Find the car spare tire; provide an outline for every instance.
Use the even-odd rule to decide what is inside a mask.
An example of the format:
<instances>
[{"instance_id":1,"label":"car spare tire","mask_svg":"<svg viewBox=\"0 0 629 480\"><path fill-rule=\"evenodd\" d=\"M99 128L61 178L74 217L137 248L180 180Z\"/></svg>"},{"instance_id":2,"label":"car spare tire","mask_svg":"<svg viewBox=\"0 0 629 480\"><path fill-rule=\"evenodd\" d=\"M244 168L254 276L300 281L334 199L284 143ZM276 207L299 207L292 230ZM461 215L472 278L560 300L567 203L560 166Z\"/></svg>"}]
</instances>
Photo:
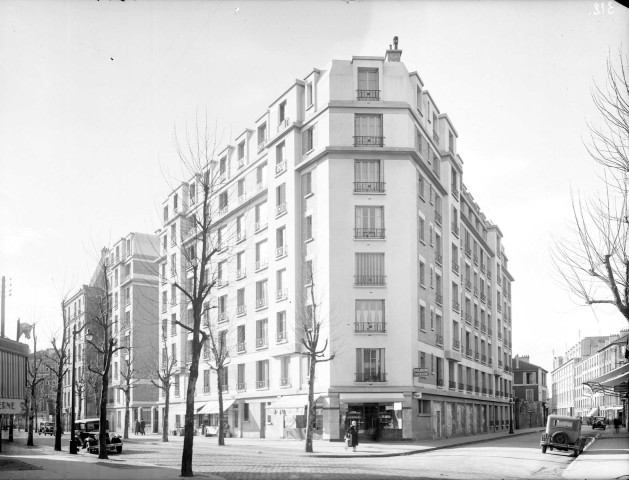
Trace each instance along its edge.
<instances>
[{"instance_id":1,"label":"car spare tire","mask_svg":"<svg viewBox=\"0 0 629 480\"><path fill-rule=\"evenodd\" d=\"M556 443L560 444L564 444L568 443L568 437L566 433L562 432L558 432L553 435L553 442Z\"/></svg>"}]
</instances>

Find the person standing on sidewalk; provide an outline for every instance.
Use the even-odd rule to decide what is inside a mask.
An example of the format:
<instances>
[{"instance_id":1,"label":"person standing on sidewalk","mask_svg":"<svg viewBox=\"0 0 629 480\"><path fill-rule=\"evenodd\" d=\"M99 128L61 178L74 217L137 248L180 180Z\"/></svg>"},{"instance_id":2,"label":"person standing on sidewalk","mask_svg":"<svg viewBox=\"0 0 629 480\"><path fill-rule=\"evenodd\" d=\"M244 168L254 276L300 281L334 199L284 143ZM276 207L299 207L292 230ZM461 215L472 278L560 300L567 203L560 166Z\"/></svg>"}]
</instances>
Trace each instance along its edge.
<instances>
[{"instance_id":1,"label":"person standing on sidewalk","mask_svg":"<svg viewBox=\"0 0 629 480\"><path fill-rule=\"evenodd\" d=\"M618 417L614 418L613 423L615 433L617 434L619 433L620 421Z\"/></svg>"},{"instance_id":2,"label":"person standing on sidewalk","mask_svg":"<svg viewBox=\"0 0 629 480\"><path fill-rule=\"evenodd\" d=\"M139 420L136 419L135 426L135 435L138 435L140 431L140 424Z\"/></svg>"},{"instance_id":3,"label":"person standing on sidewalk","mask_svg":"<svg viewBox=\"0 0 629 480\"><path fill-rule=\"evenodd\" d=\"M358 432L357 425L356 421L352 421L350 426L347 432L347 435L351 438L349 446L351 446L352 447L354 452L356 451L356 447L358 446Z\"/></svg>"}]
</instances>

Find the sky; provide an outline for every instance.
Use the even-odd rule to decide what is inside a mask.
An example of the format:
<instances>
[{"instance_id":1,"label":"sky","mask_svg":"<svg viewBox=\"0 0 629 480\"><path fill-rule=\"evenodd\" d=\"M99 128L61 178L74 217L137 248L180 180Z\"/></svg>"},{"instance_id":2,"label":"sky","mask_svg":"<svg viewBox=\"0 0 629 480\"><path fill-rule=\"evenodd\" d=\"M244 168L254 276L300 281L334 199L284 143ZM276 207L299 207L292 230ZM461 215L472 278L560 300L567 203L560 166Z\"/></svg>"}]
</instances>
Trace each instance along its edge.
<instances>
[{"instance_id":1,"label":"sky","mask_svg":"<svg viewBox=\"0 0 629 480\"><path fill-rule=\"evenodd\" d=\"M13 338L17 319L38 324L40 346L61 322L60 300L91 279L100 249L132 231L151 233L158 229L161 203L181 173L173 145L175 131L181 136L197 117L207 118L227 142L255 122L287 87L316 68L324 69L331 60L364 55L382 56L396 35L408 70L418 72L442 113L447 113L458 133L457 149L464 162L463 181L488 218L500 227L513 277L513 354L529 355L532 362L551 372L553 355L560 355L584 336L616 334L628 324L612 307L585 308L563 288L549 258L554 238L570 238L571 191L589 195L599 190L599 169L584 150L589 124L600 122L591 100L591 87L605 81L605 63L609 54L617 58L620 47L628 55L629 11L615 2L561 1L177 1L0 1L0 274L7 277L6 335Z\"/></svg>"}]
</instances>

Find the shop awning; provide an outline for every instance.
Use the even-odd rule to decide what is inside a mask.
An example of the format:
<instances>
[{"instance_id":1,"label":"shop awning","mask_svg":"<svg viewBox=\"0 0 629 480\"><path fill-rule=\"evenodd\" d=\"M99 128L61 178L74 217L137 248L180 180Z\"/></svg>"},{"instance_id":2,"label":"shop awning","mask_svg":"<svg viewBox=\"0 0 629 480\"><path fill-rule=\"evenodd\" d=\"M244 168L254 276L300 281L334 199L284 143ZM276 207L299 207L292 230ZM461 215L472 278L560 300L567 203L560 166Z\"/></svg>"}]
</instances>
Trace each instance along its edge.
<instances>
[{"instance_id":1,"label":"shop awning","mask_svg":"<svg viewBox=\"0 0 629 480\"><path fill-rule=\"evenodd\" d=\"M282 410L303 409L308 403L308 394L299 394L297 395L290 395L281 397L270 404L266 409L271 409L277 411ZM315 394L314 398L315 402L319 399L320 395Z\"/></svg>"},{"instance_id":2,"label":"shop awning","mask_svg":"<svg viewBox=\"0 0 629 480\"><path fill-rule=\"evenodd\" d=\"M216 400L211 400L209 401L197 411L197 414L219 414L219 403L218 399ZM223 399L223 410L225 411L234 403L234 399Z\"/></svg>"},{"instance_id":3,"label":"shop awning","mask_svg":"<svg viewBox=\"0 0 629 480\"><path fill-rule=\"evenodd\" d=\"M591 410L587 415L587 417L595 416L598 412L598 407L595 407L591 409Z\"/></svg>"},{"instance_id":4,"label":"shop awning","mask_svg":"<svg viewBox=\"0 0 629 480\"><path fill-rule=\"evenodd\" d=\"M340 403L383 403L402 402L405 396L401 393L374 393L367 392L363 393L340 393Z\"/></svg>"},{"instance_id":5,"label":"shop awning","mask_svg":"<svg viewBox=\"0 0 629 480\"><path fill-rule=\"evenodd\" d=\"M620 396L622 395L613 389L622 384L626 384L629 380L629 363L622 366L592 380L583 383L583 385L587 385L592 389L593 393L602 393L606 395L611 395Z\"/></svg>"},{"instance_id":6,"label":"shop awning","mask_svg":"<svg viewBox=\"0 0 629 480\"><path fill-rule=\"evenodd\" d=\"M618 411L623 410L623 406L621 405L613 405L615 406L606 407L606 410Z\"/></svg>"}]
</instances>

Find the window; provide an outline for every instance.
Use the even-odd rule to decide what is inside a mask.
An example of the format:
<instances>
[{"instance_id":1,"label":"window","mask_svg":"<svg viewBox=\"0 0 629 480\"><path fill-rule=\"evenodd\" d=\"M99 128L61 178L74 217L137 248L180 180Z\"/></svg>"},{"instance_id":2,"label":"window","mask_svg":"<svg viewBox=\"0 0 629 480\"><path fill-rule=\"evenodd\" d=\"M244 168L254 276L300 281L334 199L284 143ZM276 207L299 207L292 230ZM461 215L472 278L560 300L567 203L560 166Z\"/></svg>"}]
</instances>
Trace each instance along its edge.
<instances>
[{"instance_id":1,"label":"window","mask_svg":"<svg viewBox=\"0 0 629 480\"><path fill-rule=\"evenodd\" d=\"M264 187L267 176L266 175L267 166L266 163L262 165L261 165L256 168L256 186L258 190L260 190Z\"/></svg>"},{"instance_id":2,"label":"window","mask_svg":"<svg viewBox=\"0 0 629 480\"><path fill-rule=\"evenodd\" d=\"M228 208L228 197L227 192L222 192L219 196L219 215L226 213L226 212Z\"/></svg>"},{"instance_id":3,"label":"window","mask_svg":"<svg viewBox=\"0 0 629 480\"><path fill-rule=\"evenodd\" d=\"M171 257L171 276L175 276L177 275L177 271L176 258L177 258L176 254L172 254Z\"/></svg>"},{"instance_id":4,"label":"window","mask_svg":"<svg viewBox=\"0 0 629 480\"><path fill-rule=\"evenodd\" d=\"M282 215L282 214L286 213L287 204L286 201L286 185L287 184L283 183L276 187L276 216Z\"/></svg>"},{"instance_id":5,"label":"window","mask_svg":"<svg viewBox=\"0 0 629 480\"><path fill-rule=\"evenodd\" d=\"M256 282L256 308L264 308L268 306L267 285L268 284L267 280L264 280Z\"/></svg>"},{"instance_id":6,"label":"window","mask_svg":"<svg viewBox=\"0 0 629 480\"><path fill-rule=\"evenodd\" d=\"M384 207L366 206L357 206L355 209L355 238L384 238L385 234L384 223Z\"/></svg>"},{"instance_id":7,"label":"window","mask_svg":"<svg viewBox=\"0 0 629 480\"><path fill-rule=\"evenodd\" d=\"M532 389L526 389L526 394L525 392L527 402L533 402L534 400L534 390Z\"/></svg>"},{"instance_id":8,"label":"window","mask_svg":"<svg viewBox=\"0 0 629 480\"><path fill-rule=\"evenodd\" d=\"M430 401L428 400L418 400L418 415L429 415L431 414L430 405Z\"/></svg>"},{"instance_id":9,"label":"window","mask_svg":"<svg viewBox=\"0 0 629 480\"><path fill-rule=\"evenodd\" d=\"M450 130L449 133L449 138L448 147L449 151L453 153L454 151L454 139L453 134ZM454 182L453 185L455 185Z\"/></svg>"},{"instance_id":10,"label":"window","mask_svg":"<svg viewBox=\"0 0 629 480\"><path fill-rule=\"evenodd\" d=\"M236 218L236 241L239 242L245 239L246 238L246 234L244 220L244 215L241 215Z\"/></svg>"},{"instance_id":11,"label":"window","mask_svg":"<svg viewBox=\"0 0 629 480\"><path fill-rule=\"evenodd\" d=\"M278 114L278 123L281 124L286 120L286 100L279 105Z\"/></svg>"},{"instance_id":12,"label":"window","mask_svg":"<svg viewBox=\"0 0 629 480\"><path fill-rule=\"evenodd\" d=\"M204 370L203 373L203 393L207 394L210 393L210 370Z\"/></svg>"},{"instance_id":13,"label":"window","mask_svg":"<svg viewBox=\"0 0 629 480\"><path fill-rule=\"evenodd\" d=\"M424 218L420 217L419 216L418 229L419 237L419 241L425 245L425 222Z\"/></svg>"},{"instance_id":14,"label":"window","mask_svg":"<svg viewBox=\"0 0 629 480\"><path fill-rule=\"evenodd\" d=\"M257 232L267 226L267 206L266 202L255 205L255 228Z\"/></svg>"},{"instance_id":15,"label":"window","mask_svg":"<svg viewBox=\"0 0 629 480\"><path fill-rule=\"evenodd\" d=\"M276 320L276 340L278 343L287 341L286 330L286 312L282 311L277 313Z\"/></svg>"},{"instance_id":16,"label":"window","mask_svg":"<svg viewBox=\"0 0 629 480\"><path fill-rule=\"evenodd\" d=\"M276 300L278 301L283 300L287 298L286 279L286 269L281 269L276 272Z\"/></svg>"},{"instance_id":17,"label":"window","mask_svg":"<svg viewBox=\"0 0 629 480\"><path fill-rule=\"evenodd\" d=\"M310 82L306 84L306 104L307 108L313 105L314 98L313 91L313 84L314 83Z\"/></svg>"},{"instance_id":18,"label":"window","mask_svg":"<svg viewBox=\"0 0 629 480\"><path fill-rule=\"evenodd\" d=\"M386 382L385 363L385 349L356 349L356 382Z\"/></svg>"},{"instance_id":19,"label":"window","mask_svg":"<svg viewBox=\"0 0 629 480\"><path fill-rule=\"evenodd\" d=\"M195 183L191 183L189 186L189 193L190 203L193 204L196 202L196 185Z\"/></svg>"},{"instance_id":20,"label":"window","mask_svg":"<svg viewBox=\"0 0 629 480\"><path fill-rule=\"evenodd\" d=\"M265 240L256 244L256 270L260 270L266 268L268 264L267 241Z\"/></svg>"},{"instance_id":21,"label":"window","mask_svg":"<svg viewBox=\"0 0 629 480\"><path fill-rule=\"evenodd\" d=\"M419 309L419 322L420 330L425 332L426 330L426 307L420 304Z\"/></svg>"},{"instance_id":22,"label":"window","mask_svg":"<svg viewBox=\"0 0 629 480\"><path fill-rule=\"evenodd\" d=\"M237 351L240 352L244 352L246 348L246 334L245 325L239 325L237 328Z\"/></svg>"},{"instance_id":23,"label":"window","mask_svg":"<svg viewBox=\"0 0 629 480\"><path fill-rule=\"evenodd\" d=\"M355 114L354 146L377 146L382 147L384 138L383 135L383 130L382 115L375 115Z\"/></svg>"},{"instance_id":24,"label":"window","mask_svg":"<svg viewBox=\"0 0 629 480\"><path fill-rule=\"evenodd\" d=\"M380 160L355 160L354 165L354 192L384 192L384 184Z\"/></svg>"},{"instance_id":25,"label":"window","mask_svg":"<svg viewBox=\"0 0 629 480\"><path fill-rule=\"evenodd\" d=\"M314 148L314 126L309 128L302 132L302 154L306 154Z\"/></svg>"},{"instance_id":26,"label":"window","mask_svg":"<svg viewBox=\"0 0 629 480\"><path fill-rule=\"evenodd\" d=\"M304 196L307 196L312 194L313 193L312 186L312 172L307 172L302 175L302 192Z\"/></svg>"},{"instance_id":27,"label":"window","mask_svg":"<svg viewBox=\"0 0 629 480\"><path fill-rule=\"evenodd\" d=\"M265 389L269 387L269 361L267 360L256 361L256 389Z\"/></svg>"},{"instance_id":28,"label":"window","mask_svg":"<svg viewBox=\"0 0 629 480\"><path fill-rule=\"evenodd\" d=\"M223 182L226 180L227 174L227 157L224 157L219 160L219 182Z\"/></svg>"},{"instance_id":29,"label":"window","mask_svg":"<svg viewBox=\"0 0 629 480\"><path fill-rule=\"evenodd\" d=\"M245 364L238 364L237 377L237 390L242 391L246 390L245 375Z\"/></svg>"},{"instance_id":30,"label":"window","mask_svg":"<svg viewBox=\"0 0 629 480\"><path fill-rule=\"evenodd\" d=\"M239 179L237 183L237 192L238 200L240 203L244 202L245 198L246 191L245 188L245 180L243 179Z\"/></svg>"},{"instance_id":31,"label":"window","mask_svg":"<svg viewBox=\"0 0 629 480\"><path fill-rule=\"evenodd\" d=\"M384 253L355 253L355 285L385 285L385 272Z\"/></svg>"},{"instance_id":32,"label":"window","mask_svg":"<svg viewBox=\"0 0 629 480\"><path fill-rule=\"evenodd\" d=\"M248 422L250 421L249 408L249 403L244 403L243 406L243 421Z\"/></svg>"},{"instance_id":33,"label":"window","mask_svg":"<svg viewBox=\"0 0 629 480\"><path fill-rule=\"evenodd\" d=\"M368 68L358 68L358 81L357 100L379 100L379 80L378 69Z\"/></svg>"},{"instance_id":34,"label":"window","mask_svg":"<svg viewBox=\"0 0 629 480\"><path fill-rule=\"evenodd\" d=\"M174 393L175 397L179 397L180 393L180 375L178 374L177 373L174 377Z\"/></svg>"},{"instance_id":35,"label":"window","mask_svg":"<svg viewBox=\"0 0 629 480\"><path fill-rule=\"evenodd\" d=\"M245 274L246 274L245 265L245 252L238 252L236 256L236 278L239 279L244 278Z\"/></svg>"},{"instance_id":36,"label":"window","mask_svg":"<svg viewBox=\"0 0 629 480\"><path fill-rule=\"evenodd\" d=\"M238 166L241 167L244 165L245 159L245 142L244 140L238 144L237 150Z\"/></svg>"},{"instance_id":37,"label":"window","mask_svg":"<svg viewBox=\"0 0 629 480\"><path fill-rule=\"evenodd\" d=\"M257 130L258 150L259 151L263 149L266 143L267 132L266 123L265 123L261 125L260 125Z\"/></svg>"},{"instance_id":38,"label":"window","mask_svg":"<svg viewBox=\"0 0 629 480\"><path fill-rule=\"evenodd\" d=\"M312 216L310 215L305 218L304 229L304 236L305 241L312 240L313 236L312 221Z\"/></svg>"},{"instance_id":39,"label":"window","mask_svg":"<svg viewBox=\"0 0 629 480\"><path fill-rule=\"evenodd\" d=\"M286 255L286 227L284 226L276 229L276 258L280 258Z\"/></svg>"},{"instance_id":40,"label":"window","mask_svg":"<svg viewBox=\"0 0 629 480\"><path fill-rule=\"evenodd\" d=\"M425 181L422 175L418 175L418 195L421 199L425 201L424 199L425 191Z\"/></svg>"},{"instance_id":41,"label":"window","mask_svg":"<svg viewBox=\"0 0 629 480\"><path fill-rule=\"evenodd\" d=\"M217 308L218 320L219 322L226 321L227 319L227 314L226 310L227 304L227 295L223 295L218 297L217 302Z\"/></svg>"},{"instance_id":42,"label":"window","mask_svg":"<svg viewBox=\"0 0 629 480\"><path fill-rule=\"evenodd\" d=\"M439 195L435 195L435 220L440 226L442 223L442 199Z\"/></svg>"},{"instance_id":43,"label":"window","mask_svg":"<svg viewBox=\"0 0 629 480\"><path fill-rule=\"evenodd\" d=\"M246 289L242 288L237 290L237 307L236 311L237 315L243 315L246 313L245 296L245 290Z\"/></svg>"},{"instance_id":44,"label":"window","mask_svg":"<svg viewBox=\"0 0 629 480\"><path fill-rule=\"evenodd\" d=\"M426 266L424 262L420 260L419 267L419 282L422 287L426 288L425 275Z\"/></svg>"},{"instance_id":45,"label":"window","mask_svg":"<svg viewBox=\"0 0 629 480\"><path fill-rule=\"evenodd\" d=\"M385 315L384 300L355 300L355 332L385 332Z\"/></svg>"},{"instance_id":46,"label":"window","mask_svg":"<svg viewBox=\"0 0 629 480\"><path fill-rule=\"evenodd\" d=\"M268 346L268 320L266 319L256 321L256 348L263 348Z\"/></svg>"},{"instance_id":47,"label":"window","mask_svg":"<svg viewBox=\"0 0 629 480\"><path fill-rule=\"evenodd\" d=\"M421 116L423 116L422 109L422 94L421 90L419 86L417 86L416 93L416 108L420 115Z\"/></svg>"},{"instance_id":48,"label":"window","mask_svg":"<svg viewBox=\"0 0 629 480\"><path fill-rule=\"evenodd\" d=\"M286 170L286 147L285 142L281 142L276 148L276 164L275 171L277 175L278 175Z\"/></svg>"},{"instance_id":49,"label":"window","mask_svg":"<svg viewBox=\"0 0 629 480\"><path fill-rule=\"evenodd\" d=\"M228 391L228 366L224 366L219 374L218 373L222 387L223 392Z\"/></svg>"},{"instance_id":50,"label":"window","mask_svg":"<svg viewBox=\"0 0 629 480\"><path fill-rule=\"evenodd\" d=\"M280 367L281 368L280 375L280 386L285 387L290 387L290 356L285 356L281 358Z\"/></svg>"}]
</instances>

